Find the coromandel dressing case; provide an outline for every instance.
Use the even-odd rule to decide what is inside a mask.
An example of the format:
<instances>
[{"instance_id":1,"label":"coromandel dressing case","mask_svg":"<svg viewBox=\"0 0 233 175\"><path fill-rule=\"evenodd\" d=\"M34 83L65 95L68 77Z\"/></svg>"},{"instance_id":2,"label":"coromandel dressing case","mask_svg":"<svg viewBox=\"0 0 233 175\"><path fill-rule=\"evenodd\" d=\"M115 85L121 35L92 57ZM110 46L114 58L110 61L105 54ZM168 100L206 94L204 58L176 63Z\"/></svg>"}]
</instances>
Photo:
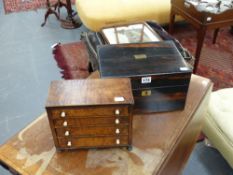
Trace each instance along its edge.
<instances>
[{"instance_id":1,"label":"coromandel dressing case","mask_svg":"<svg viewBox=\"0 0 233 175\"><path fill-rule=\"evenodd\" d=\"M100 71L101 78L126 77L130 77L131 79L133 93L135 102L134 109L134 113L155 112L170 111L184 108L186 96L188 89L192 71L172 41L162 41L160 42L146 43L103 45L98 47L98 52Z\"/></svg>"},{"instance_id":2,"label":"coromandel dressing case","mask_svg":"<svg viewBox=\"0 0 233 175\"><path fill-rule=\"evenodd\" d=\"M118 79L103 79L69 80L52 81L49 90L48 98L46 104L46 108L51 129L55 145L58 150L66 150L84 148L95 148L118 147L126 147L131 148L132 140L132 106L134 102L132 93L130 80L127 78L120 78Z\"/></svg>"}]
</instances>

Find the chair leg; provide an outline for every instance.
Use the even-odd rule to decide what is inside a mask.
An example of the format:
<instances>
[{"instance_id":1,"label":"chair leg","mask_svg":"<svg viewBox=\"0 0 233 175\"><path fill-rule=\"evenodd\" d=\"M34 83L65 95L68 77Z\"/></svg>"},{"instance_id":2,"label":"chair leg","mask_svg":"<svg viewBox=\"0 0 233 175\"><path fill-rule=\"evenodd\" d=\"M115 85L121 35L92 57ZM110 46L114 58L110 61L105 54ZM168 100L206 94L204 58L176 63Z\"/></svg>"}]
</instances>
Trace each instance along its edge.
<instances>
[{"instance_id":1,"label":"chair leg","mask_svg":"<svg viewBox=\"0 0 233 175\"><path fill-rule=\"evenodd\" d=\"M67 10L67 5L60 0L58 0L58 1L54 6L54 11L58 10L58 14L60 18L60 8L65 7Z\"/></svg>"},{"instance_id":2,"label":"chair leg","mask_svg":"<svg viewBox=\"0 0 233 175\"><path fill-rule=\"evenodd\" d=\"M206 28L207 27L203 26L197 31L197 44L195 56L195 60L193 72L196 73L199 62L200 57L203 44L206 32Z\"/></svg>"},{"instance_id":3,"label":"chair leg","mask_svg":"<svg viewBox=\"0 0 233 175\"><path fill-rule=\"evenodd\" d=\"M169 29L169 33L172 34L173 34L174 27L175 15L175 14L171 8L170 17Z\"/></svg>"}]
</instances>

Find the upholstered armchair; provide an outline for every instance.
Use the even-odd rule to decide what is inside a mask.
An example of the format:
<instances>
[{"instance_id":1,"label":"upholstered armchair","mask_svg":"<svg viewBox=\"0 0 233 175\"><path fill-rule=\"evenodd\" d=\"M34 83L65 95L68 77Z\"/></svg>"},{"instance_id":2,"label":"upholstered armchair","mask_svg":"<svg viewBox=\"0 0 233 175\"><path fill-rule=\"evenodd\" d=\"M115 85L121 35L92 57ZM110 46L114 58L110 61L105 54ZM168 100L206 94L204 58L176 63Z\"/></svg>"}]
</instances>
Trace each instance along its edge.
<instances>
[{"instance_id":1,"label":"upholstered armchair","mask_svg":"<svg viewBox=\"0 0 233 175\"><path fill-rule=\"evenodd\" d=\"M219 151L233 169L233 88L227 88L225 89L219 90L211 93L211 95L209 104L208 109L205 115L205 119L203 129L204 134L208 137L208 139L212 145L214 147Z\"/></svg>"}]
</instances>

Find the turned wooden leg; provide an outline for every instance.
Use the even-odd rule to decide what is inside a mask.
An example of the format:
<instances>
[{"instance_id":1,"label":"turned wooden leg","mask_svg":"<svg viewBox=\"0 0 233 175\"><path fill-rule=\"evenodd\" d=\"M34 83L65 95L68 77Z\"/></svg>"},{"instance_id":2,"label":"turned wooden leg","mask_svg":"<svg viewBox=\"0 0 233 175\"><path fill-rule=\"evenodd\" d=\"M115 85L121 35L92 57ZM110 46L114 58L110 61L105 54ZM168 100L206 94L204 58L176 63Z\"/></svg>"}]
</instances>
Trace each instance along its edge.
<instances>
[{"instance_id":1,"label":"turned wooden leg","mask_svg":"<svg viewBox=\"0 0 233 175\"><path fill-rule=\"evenodd\" d=\"M202 45L203 47L203 43L205 36L206 32L206 28L207 27L203 26L201 28L197 30L197 45L195 57L195 60L193 72L196 73L197 67L198 66L201 53Z\"/></svg>"},{"instance_id":2,"label":"turned wooden leg","mask_svg":"<svg viewBox=\"0 0 233 175\"><path fill-rule=\"evenodd\" d=\"M49 0L46 1L47 5L47 11L44 18L44 22L41 24L41 28L42 27L46 24L48 17L50 14L54 14L59 21L60 16L59 18L58 14L53 10L52 11L51 5L49 1Z\"/></svg>"},{"instance_id":3,"label":"turned wooden leg","mask_svg":"<svg viewBox=\"0 0 233 175\"><path fill-rule=\"evenodd\" d=\"M215 29L214 33L213 42L211 43L215 44L216 42L217 37L219 30L219 28Z\"/></svg>"},{"instance_id":4,"label":"turned wooden leg","mask_svg":"<svg viewBox=\"0 0 233 175\"><path fill-rule=\"evenodd\" d=\"M58 10L58 14L60 18L60 8L65 7L67 11L67 5L60 0L58 0L58 1L54 6L54 11Z\"/></svg>"},{"instance_id":5,"label":"turned wooden leg","mask_svg":"<svg viewBox=\"0 0 233 175\"><path fill-rule=\"evenodd\" d=\"M172 34L174 29L175 15L175 14L171 8L170 17L169 29L169 33Z\"/></svg>"},{"instance_id":6,"label":"turned wooden leg","mask_svg":"<svg viewBox=\"0 0 233 175\"><path fill-rule=\"evenodd\" d=\"M42 28L46 23L48 18L48 17L50 14L54 14L56 16L57 20L59 20L59 16L58 15L55 11L50 8L49 8L46 13L45 16L44 21L41 25Z\"/></svg>"},{"instance_id":7,"label":"turned wooden leg","mask_svg":"<svg viewBox=\"0 0 233 175\"><path fill-rule=\"evenodd\" d=\"M50 15L50 10L52 9L48 9L45 15L44 20L45 21L41 24L41 28L42 27L46 24L48 16Z\"/></svg>"}]
</instances>

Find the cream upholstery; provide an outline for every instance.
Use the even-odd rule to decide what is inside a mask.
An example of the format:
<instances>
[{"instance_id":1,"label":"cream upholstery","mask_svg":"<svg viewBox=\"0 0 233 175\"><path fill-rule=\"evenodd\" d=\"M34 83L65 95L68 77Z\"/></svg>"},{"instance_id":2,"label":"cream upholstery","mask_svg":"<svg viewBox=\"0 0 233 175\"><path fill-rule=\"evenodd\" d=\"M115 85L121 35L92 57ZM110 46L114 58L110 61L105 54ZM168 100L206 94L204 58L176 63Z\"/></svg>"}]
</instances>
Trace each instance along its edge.
<instances>
[{"instance_id":1,"label":"cream upholstery","mask_svg":"<svg viewBox=\"0 0 233 175\"><path fill-rule=\"evenodd\" d=\"M203 130L203 131L215 148L217 148L219 151L228 162L233 169L233 88L228 88L226 89L219 90L217 91L212 93L211 95L209 104L205 119Z\"/></svg>"},{"instance_id":2,"label":"cream upholstery","mask_svg":"<svg viewBox=\"0 0 233 175\"><path fill-rule=\"evenodd\" d=\"M170 0L76 0L76 7L79 15L82 21L86 27L93 31L100 31L100 29L108 27L116 26L133 23L153 20L160 24L169 23L170 13Z\"/></svg>"}]
</instances>

